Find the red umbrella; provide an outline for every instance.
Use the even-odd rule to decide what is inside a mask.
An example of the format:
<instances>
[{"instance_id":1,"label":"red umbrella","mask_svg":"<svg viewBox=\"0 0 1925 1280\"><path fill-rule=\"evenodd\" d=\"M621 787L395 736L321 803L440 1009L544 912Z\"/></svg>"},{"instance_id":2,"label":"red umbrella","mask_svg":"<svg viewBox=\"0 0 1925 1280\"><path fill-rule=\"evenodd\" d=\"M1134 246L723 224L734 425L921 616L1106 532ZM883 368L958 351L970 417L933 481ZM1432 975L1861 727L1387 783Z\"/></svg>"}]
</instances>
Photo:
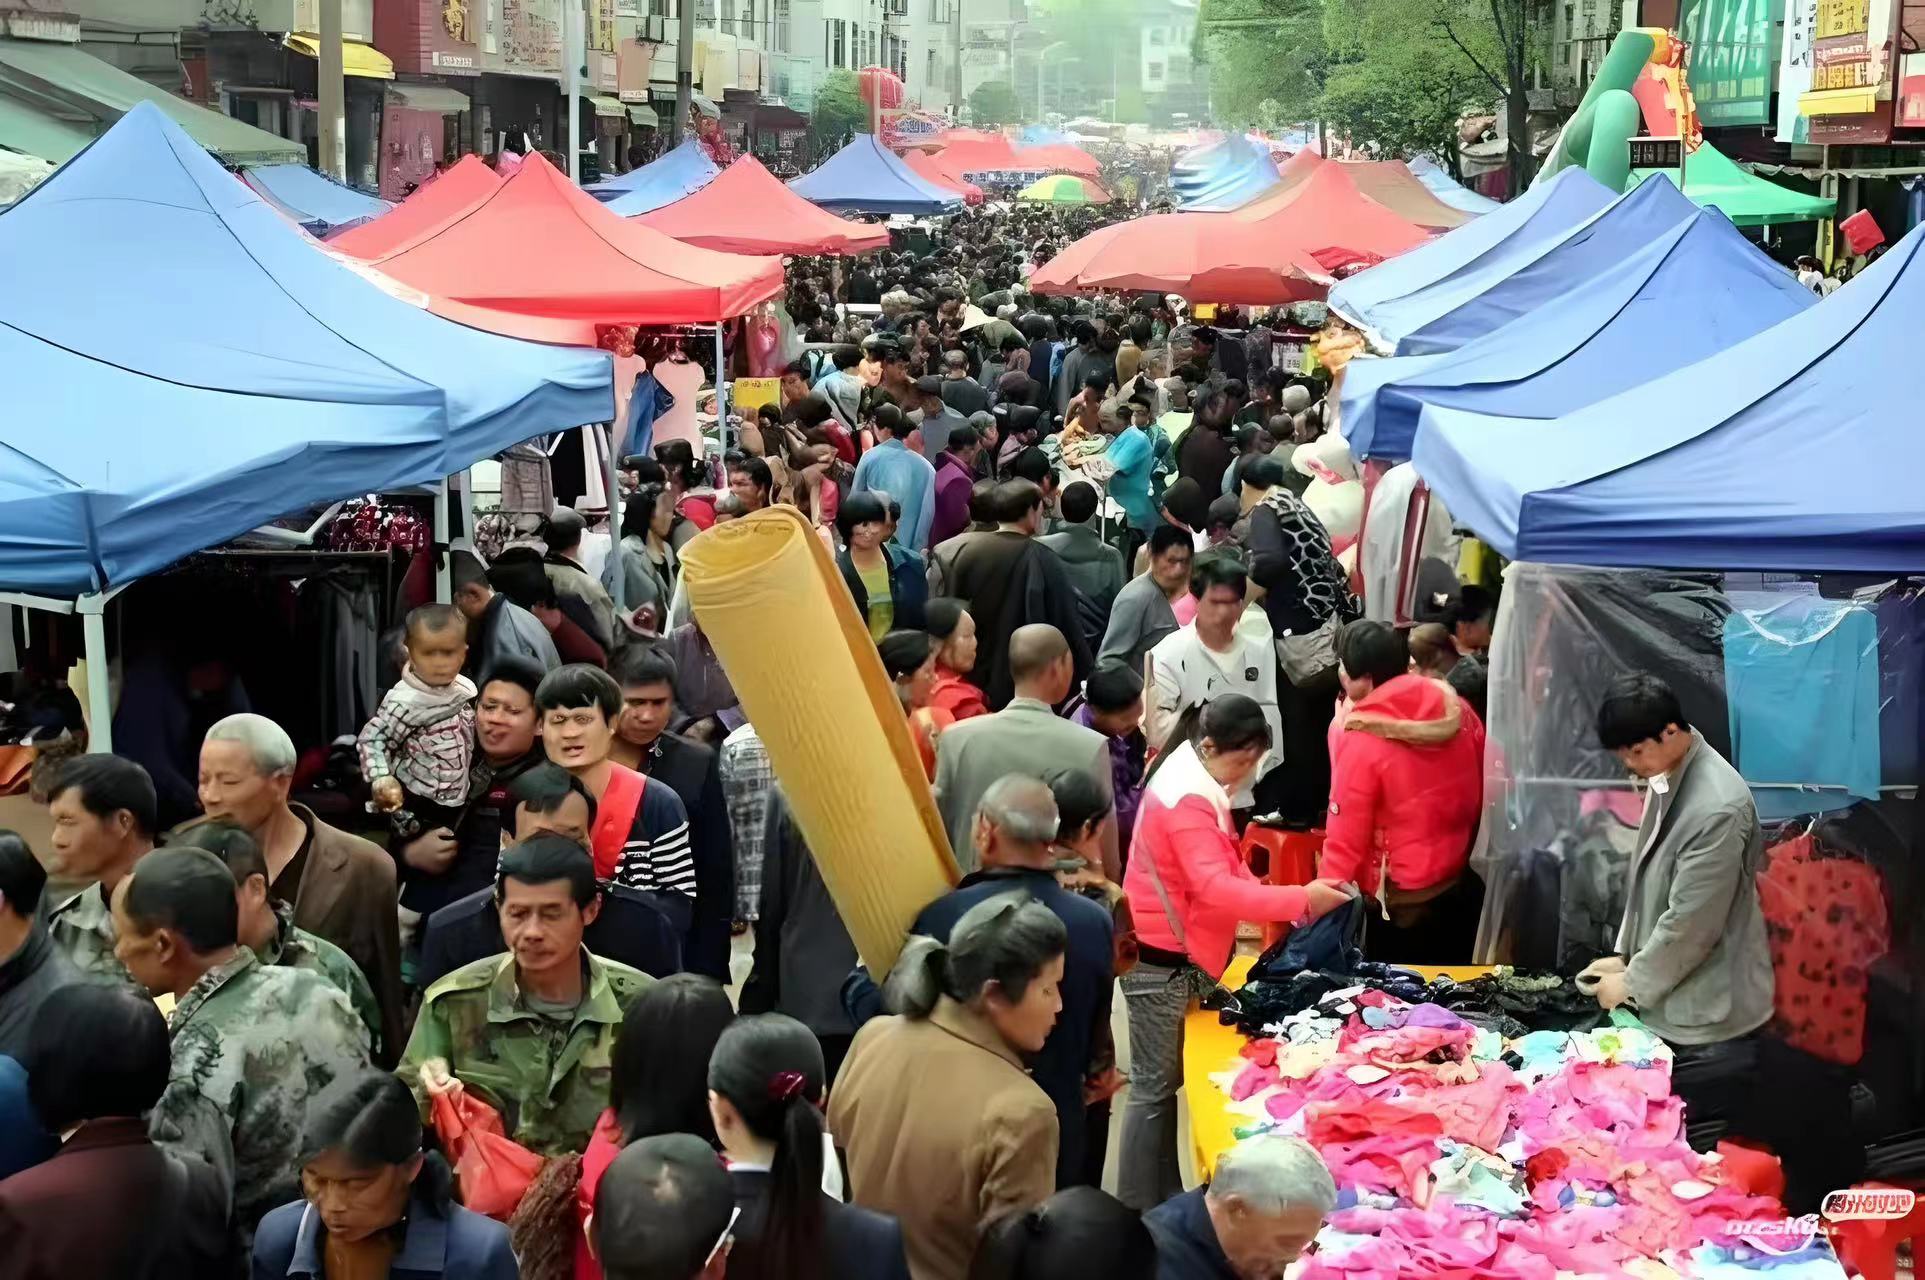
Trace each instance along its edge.
<instances>
[{"instance_id":1,"label":"red umbrella","mask_svg":"<svg viewBox=\"0 0 1925 1280\"><path fill-rule=\"evenodd\" d=\"M837 216L796 195L751 155L739 158L702 189L668 205L630 219L693 246L734 254L843 255L889 247L887 227L853 222Z\"/></svg>"},{"instance_id":2,"label":"red umbrella","mask_svg":"<svg viewBox=\"0 0 1925 1280\"><path fill-rule=\"evenodd\" d=\"M1325 296L1332 270L1348 264L1381 260L1426 241L1428 233L1361 195L1339 164L1314 165L1308 178L1232 213L1178 213L1139 219L1104 229L1072 245L1031 277L1031 289L1043 293L1109 289L1173 292L1197 300L1258 306Z\"/></svg>"},{"instance_id":3,"label":"red umbrella","mask_svg":"<svg viewBox=\"0 0 1925 1280\"><path fill-rule=\"evenodd\" d=\"M903 158L908 167L925 179L947 190L951 190L963 195L967 204L973 205L980 204L985 196L980 187L967 181L944 165L939 157L912 150L905 153Z\"/></svg>"},{"instance_id":4,"label":"red umbrella","mask_svg":"<svg viewBox=\"0 0 1925 1280\"><path fill-rule=\"evenodd\" d=\"M1021 169L1045 169L1051 172L1062 172L1088 178L1098 177L1101 171L1100 163L1082 148L1067 144L1048 144L1017 149L1016 155L1017 163L1009 167Z\"/></svg>"}]
</instances>

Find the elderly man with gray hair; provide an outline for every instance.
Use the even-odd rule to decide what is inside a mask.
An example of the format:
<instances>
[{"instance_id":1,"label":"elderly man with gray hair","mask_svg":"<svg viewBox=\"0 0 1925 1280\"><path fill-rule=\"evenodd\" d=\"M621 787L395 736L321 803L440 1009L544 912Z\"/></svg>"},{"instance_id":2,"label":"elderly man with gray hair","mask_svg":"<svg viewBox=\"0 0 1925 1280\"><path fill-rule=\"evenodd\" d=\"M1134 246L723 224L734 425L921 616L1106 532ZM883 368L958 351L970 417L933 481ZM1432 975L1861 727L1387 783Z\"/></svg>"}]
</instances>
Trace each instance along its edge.
<instances>
[{"instance_id":1,"label":"elderly man with gray hair","mask_svg":"<svg viewBox=\"0 0 1925 1280\"><path fill-rule=\"evenodd\" d=\"M290 797L297 752L287 732L267 717L244 712L217 721L205 734L200 756L198 792L206 820L231 822L251 835L266 859L270 898L292 906L294 925L337 945L361 968L380 1004L382 1053L388 1065L406 1042L397 913L397 879L394 858L373 843L330 826ZM190 823L179 834L192 832Z\"/></svg>"},{"instance_id":2,"label":"elderly man with gray hair","mask_svg":"<svg viewBox=\"0 0 1925 1280\"><path fill-rule=\"evenodd\" d=\"M1085 1085L1108 1074L1114 1058L1110 1021L1113 975L1113 923L1109 911L1059 884L1055 871L1058 818L1052 788L1036 777L1011 772L991 783L978 802L971 831L982 868L966 876L956 889L924 908L909 932L947 942L952 928L973 906L997 895L1020 890L1060 917L1069 935L1061 990L1062 1010L1041 1052L1029 1063L1033 1078L1055 1104L1059 1125L1057 1186L1100 1185L1107 1138L1108 1098L1093 1108L1085 1103ZM867 993L851 992L850 1005L861 1022L881 1009L872 987Z\"/></svg>"},{"instance_id":3,"label":"elderly man with gray hair","mask_svg":"<svg viewBox=\"0 0 1925 1280\"><path fill-rule=\"evenodd\" d=\"M1211 1184L1180 1194L1144 1215L1157 1244L1158 1280L1279 1280L1315 1238L1325 1218L1336 1206L1336 1184L1319 1154L1302 1139L1268 1135L1247 1140L1219 1157Z\"/></svg>"}]
</instances>

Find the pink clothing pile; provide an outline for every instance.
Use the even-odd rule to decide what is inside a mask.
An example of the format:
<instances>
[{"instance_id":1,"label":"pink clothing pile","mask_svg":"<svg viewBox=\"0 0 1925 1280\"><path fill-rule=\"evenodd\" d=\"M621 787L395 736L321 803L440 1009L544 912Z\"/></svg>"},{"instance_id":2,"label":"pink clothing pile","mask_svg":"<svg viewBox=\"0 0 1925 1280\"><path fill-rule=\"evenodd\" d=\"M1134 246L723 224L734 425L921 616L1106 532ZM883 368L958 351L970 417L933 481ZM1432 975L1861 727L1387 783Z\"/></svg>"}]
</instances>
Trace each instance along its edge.
<instances>
[{"instance_id":1,"label":"pink clothing pile","mask_svg":"<svg viewBox=\"0 0 1925 1280\"><path fill-rule=\"evenodd\" d=\"M1408 1006L1380 992L1357 992L1343 1019L1302 1013L1246 1045L1234 1070L1214 1077L1248 1122L1239 1137L1274 1132L1304 1136L1320 1152L1339 1186L1339 1204L1297 1280L1552 1280L1561 1273L1659 1280L1745 1271L1743 1242L1730 1223L1785 1218L1776 1198L1748 1193L1745 1176L1684 1143L1682 1102L1670 1091L1670 1049L1628 1014L1590 1033L1537 1032L1509 1042L1434 1005Z\"/></svg>"}]
</instances>

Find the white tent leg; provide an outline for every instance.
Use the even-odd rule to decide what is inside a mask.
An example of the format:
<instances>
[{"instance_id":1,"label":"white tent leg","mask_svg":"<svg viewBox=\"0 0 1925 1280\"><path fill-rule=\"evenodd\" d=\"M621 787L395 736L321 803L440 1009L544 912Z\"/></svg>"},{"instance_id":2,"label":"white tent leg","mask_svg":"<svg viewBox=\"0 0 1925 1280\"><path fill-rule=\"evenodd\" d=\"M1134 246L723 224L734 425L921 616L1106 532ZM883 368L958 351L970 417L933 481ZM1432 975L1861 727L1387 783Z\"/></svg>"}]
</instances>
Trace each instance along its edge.
<instances>
[{"instance_id":1,"label":"white tent leg","mask_svg":"<svg viewBox=\"0 0 1925 1280\"><path fill-rule=\"evenodd\" d=\"M718 435L725 453L731 446L727 423L727 373L725 365L723 325L719 321L714 325L715 349Z\"/></svg>"},{"instance_id":2,"label":"white tent leg","mask_svg":"<svg viewBox=\"0 0 1925 1280\"><path fill-rule=\"evenodd\" d=\"M610 424L606 485L608 498L610 545L609 555L613 568L610 594L618 615L624 613L628 606L625 596L625 576L622 563L621 528L623 512L623 502L619 485L620 462L616 442L617 424ZM630 447L625 437L621 445L622 450Z\"/></svg>"},{"instance_id":3,"label":"white tent leg","mask_svg":"<svg viewBox=\"0 0 1925 1280\"><path fill-rule=\"evenodd\" d=\"M450 501L447 481L445 477L439 482L434 501L432 534L437 554L435 598L438 603L452 602L451 555L448 549L450 526Z\"/></svg>"},{"instance_id":4,"label":"white tent leg","mask_svg":"<svg viewBox=\"0 0 1925 1280\"><path fill-rule=\"evenodd\" d=\"M88 748L91 753L103 754L112 752L111 705L107 648L103 612L107 599L100 595L82 596L76 603L76 610L82 616L84 651L87 662L87 689L89 729Z\"/></svg>"}]
</instances>

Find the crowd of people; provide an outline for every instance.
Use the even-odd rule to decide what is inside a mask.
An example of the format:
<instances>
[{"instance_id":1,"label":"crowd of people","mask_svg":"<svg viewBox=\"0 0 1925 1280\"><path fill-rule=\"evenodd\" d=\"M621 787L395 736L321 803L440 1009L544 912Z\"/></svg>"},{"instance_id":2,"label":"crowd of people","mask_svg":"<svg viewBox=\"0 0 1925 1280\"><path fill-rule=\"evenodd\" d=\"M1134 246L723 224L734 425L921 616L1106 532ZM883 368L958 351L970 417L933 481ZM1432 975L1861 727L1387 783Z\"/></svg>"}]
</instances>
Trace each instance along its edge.
<instances>
[{"instance_id":1,"label":"crowd of people","mask_svg":"<svg viewBox=\"0 0 1925 1280\"><path fill-rule=\"evenodd\" d=\"M0 1277L161 1276L760 1278L1278 1277L1313 1239L1337 1192L1313 1148L1270 1136L1225 1153L1207 1187L1185 1191L1176 1144L1183 1020L1192 999L1224 974L1244 924L1304 925L1364 896L1370 954L1404 962L1467 962L1481 893L1467 858L1482 811L1484 662L1496 601L1470 584L1442 594L1411 631L1361 618L1346 554L1356 529L1330 526L1318 492L1358 481L1323 429L1324 370L1275 358L1284 312L1191 320L1177 298L1049 299L1026 292L1028 274L1091 217L1016 210L959 217L934 253L794 269L788 309L807 345L781 377L781 402L729 429L718 458L679 442L628 460L620 555L595 566L580 515L559 509L532 545L457 564L454 600L407 616L404 672L356 740L375 838L340 830L294 799L295 745L274 721L246 712L213 722L199 750L199 818L163 832L149 772L114 755L73 759L49 783L49 847L0 834ZM700 531L787 502L826 540L896 692L963 879L920 912L890 973L866 972L760 739L685 597L678 553ZM1624 958L1596 974L1601 1004L1634 1000L1692 1043L1705 967L1750 965L1756 900L1710 938L1677 939L1667 872L1640 872ZM1709 753L1672 702L1646 688L1600 721L1603 743L1659 775ZM1244 864L1238 840L1251 821L1327 831L1319 880L1264 884ZM1723 1031L1754 1031L1755 982L1733 993ZM1117 1097L1123 1095L1116 1198L1102 1193ZM885 762L850 761L850 786L895 785ZM738 999L727 992L738 941L753 947ZM1723 853L1692 848L1694 885ZM99 1214L102 1195L149 1212ZM1111 1032L1120 987L1128 1043Z\"/></svg>"}]
</instances>

